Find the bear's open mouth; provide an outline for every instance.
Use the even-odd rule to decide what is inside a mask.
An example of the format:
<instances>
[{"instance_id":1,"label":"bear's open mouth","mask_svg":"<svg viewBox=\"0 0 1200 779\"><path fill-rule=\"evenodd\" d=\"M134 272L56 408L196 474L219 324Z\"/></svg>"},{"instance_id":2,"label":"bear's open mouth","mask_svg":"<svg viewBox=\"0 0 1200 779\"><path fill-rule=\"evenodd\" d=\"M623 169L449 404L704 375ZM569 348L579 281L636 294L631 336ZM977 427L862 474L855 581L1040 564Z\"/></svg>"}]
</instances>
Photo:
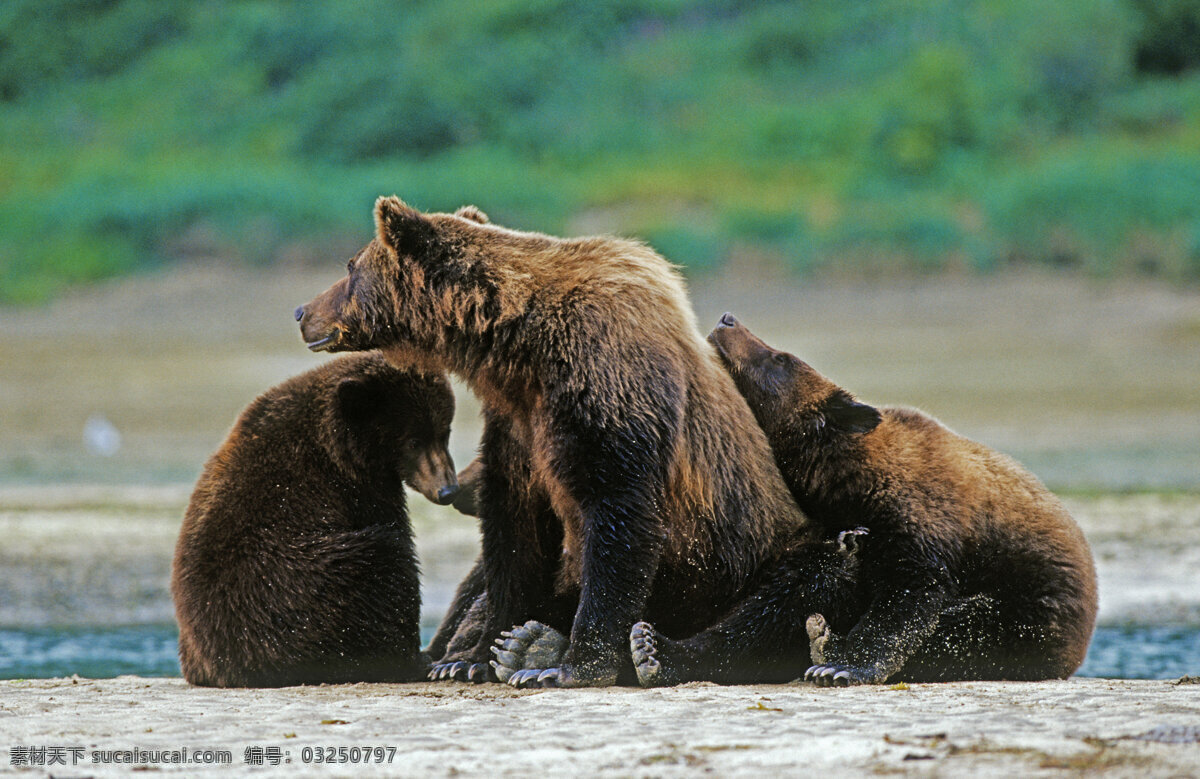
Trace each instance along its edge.
<instances>
[{"instance_id":1,"label":"bear's open mouth","mask_svg":"<svg viewBox=\"0 0 1200 779\"><path fill-rule=\"evenodd\" d=\"M306 343L307 348L315 352L326 351L337 345L341 337L341 332L339 328L334 328L322 338Z\"/></svg>"}]
</instances>

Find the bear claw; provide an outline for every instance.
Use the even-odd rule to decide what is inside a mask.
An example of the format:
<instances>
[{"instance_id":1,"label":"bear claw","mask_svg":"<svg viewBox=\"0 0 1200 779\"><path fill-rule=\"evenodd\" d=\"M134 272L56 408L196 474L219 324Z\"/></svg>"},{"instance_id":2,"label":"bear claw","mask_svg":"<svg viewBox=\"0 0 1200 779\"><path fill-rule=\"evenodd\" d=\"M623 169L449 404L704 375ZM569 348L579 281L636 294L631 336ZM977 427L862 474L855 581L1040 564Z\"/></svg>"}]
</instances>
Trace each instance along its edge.
<instances>
[{"instance_id":1,"label":"bear claw","mask_svg":"<svg viewBox=\"0 0 1200 779\"><path fill-rule=\"evenodd\" d=\"M431 681L440 681L449 678L452 670L458 663L453 662L449 663L438 663L433 665L429 672L428 677Z\"/></svg>"},{"instance_id":2,"label":"bear claw","mask_svg":"<svg viewBox=\"0 0 1200 779\"><path fill-rule=\"evenodd\" d=\"M431 681L454 681L480 683L488 681L488 666L480 663L470 663L462 661L435 664L430 670L427 677Z\"/></svg>"},{"instance_id":3,"label":"bear claw","mask_svg":"<svg viewBox=\"0 0 1200 779\"><path fill-rule=\"evenodd\" d=\"M522 669L511 673L507 679L507 683L512 686L518 688L531 688L540 686L538 683L541 671L537 669Z\"/></svg>"},{"instance_id":4,"label":"bear claw","mask_svg":"<svg viewBox=\"0 0 1200 779\"><path fill-rule=\"evenodd\" d=\"M499 646L494 646L489 649L495 657L494 663L499 667L503 667L514 668L520 666L521 660L516 653L503 649Z\"/></svg>"},{"instance_id":5,"label":"bear claw","mask_svg":"<svg viewBox=\"0 0 1200 779\"><path fill-rule=\"evenodd\" d=\"M803 679L823 687L845 687L863 683L863 678L853 669L830 665L814 665L806 670Z\"/></svg>"}]
</instances>

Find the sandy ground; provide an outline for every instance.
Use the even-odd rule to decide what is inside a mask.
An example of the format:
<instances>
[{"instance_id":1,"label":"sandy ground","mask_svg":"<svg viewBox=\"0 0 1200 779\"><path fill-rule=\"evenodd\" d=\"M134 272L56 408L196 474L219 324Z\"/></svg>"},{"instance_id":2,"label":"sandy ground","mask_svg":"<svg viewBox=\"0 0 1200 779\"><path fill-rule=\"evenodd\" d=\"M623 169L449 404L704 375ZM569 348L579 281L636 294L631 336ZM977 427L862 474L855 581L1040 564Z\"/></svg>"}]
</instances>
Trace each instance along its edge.
<instances>
[{"instance_id":1,"label":"sandy ground","mask_svg":"<svg viewBox=\"0 0 1200 779\"><path fill-rule=\"evenodd\" d=\"M1144 681L1074 680L1040 683L968 683L823 690L805 685L721 687L705 683L663 690L620 689L515 691L500 685L357 685L260 691L191 689L183 681L125 676L107 680L63 679L4 683L0 706L0 771L12 767L13 747L63 747L68 766L49 770L52 775L125 775L131 766L92 765L112 751L228 750L233 768L248 769L247 748L261 748L264 764L254 776L325 774L349 776L560 775L672 776L705 773L721 776L912 774L922 776L1200 776L1200 685ZM390 763L338 764L337 750L369 747L396 748ZM195 776L227 772L229 767L146 765L141 767ZM315 765L317 748L334 759L334 765ZM44 775L48 769L28 767L15 770ZM80 764L71 768L72 753L80 755Z\"/></svg>"}]
</instances>

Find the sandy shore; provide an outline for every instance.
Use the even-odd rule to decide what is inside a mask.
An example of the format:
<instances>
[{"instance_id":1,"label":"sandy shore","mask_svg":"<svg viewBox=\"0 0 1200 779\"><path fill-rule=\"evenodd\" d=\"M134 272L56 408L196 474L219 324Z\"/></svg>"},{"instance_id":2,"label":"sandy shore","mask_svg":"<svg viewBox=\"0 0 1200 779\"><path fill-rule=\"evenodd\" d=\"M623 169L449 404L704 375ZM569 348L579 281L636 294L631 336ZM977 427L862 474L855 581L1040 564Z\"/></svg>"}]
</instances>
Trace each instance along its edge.
<instances>
[{"instance_id":1,"label":"sandy shore","mask_svg":"<svg viewBox=\"0 0 1200 779\"><path fill-rule=\"evenodd\" d=\"M823 690L806 685L722 687L704 683L663 690L618 689L516 691L500 685L360 685L262 690L193 689L180 680L125 676L107 680L55 679L3 682L0 698L0 770L62 775L123 774L134 766L91 763L119 751L228 750L233 768L247 770L247 747L264 758L258 776L310 774L431 776L517 774L668 776L701 773L720 775L858 775L898 773L939 776L1037 776L1041 775L1198 776L1200 767L1200 684L1085 679L1040 683L965 683ZM61 747L68 766L15 768L13 747L22 761L27 747ZM345 761L365 746L385 748L366 766L338 763L337 748L347 747ZM141 768L199 775L230 769L197 765L147 765ZM313 762L332 747L334 766ZM72 769L72 746L81 761Z\"/></svg>"}]
</instances>

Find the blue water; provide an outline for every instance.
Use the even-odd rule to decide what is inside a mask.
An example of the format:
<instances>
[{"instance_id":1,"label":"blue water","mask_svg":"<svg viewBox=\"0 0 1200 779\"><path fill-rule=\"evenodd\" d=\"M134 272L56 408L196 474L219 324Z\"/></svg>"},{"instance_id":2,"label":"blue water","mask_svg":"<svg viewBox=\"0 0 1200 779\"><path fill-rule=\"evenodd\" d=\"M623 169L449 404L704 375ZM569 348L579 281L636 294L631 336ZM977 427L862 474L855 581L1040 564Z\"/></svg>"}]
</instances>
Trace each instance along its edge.
<instances>
[{"instance_id":1,"label":"blue water","mask_svg":"<svg viewBox=\"0 0 1200 779\"><path fill-rule=\"evenodd\" d=\"M88 678L104 678L127 674L147 676L179 676L180 672L177 654L178 630L174 624L112 627L66 628L0 629L0 679L65 677L74 674Z\"/></svg>"},{"instance_id":2,"label":"blue water","mask_svg":"<svg viewBox=\"0 0 1200 779\"><path fill-rule=\"evenodd\" d=\"M0 679L65 677L74 674L89 678L103 678L126 674L146 676L176 676L180 674L177 656L177 630L174 624L87 628L0 629ZM1110 678L1173 679L1185 675L1200 675L1200 627L1190 626L1098 627L1086 661L1077 675Z\"/></svg>"},{"instance_id":3,"label":"blue water","mask_svg":"<svg viewBox=\"0 0 1200 779\"><path fill-rule=\"evenodd\" d=\"M66 677L76 674L85 678L106 678L129 674L151 677L181 676L178 658L178 630L175 623L111 627L21 628L0 628L0 679L18 679ZM426 643L432 638L434 627L422 629L422 641Z\"/></svg>"},{"instance_id":4,"label":"blue water","mask_svg":"<svg viewBox=\"0 0 1200 779\"><path fill-rule=\"evenodd\" d=\"M1092 677L1136 679L1174 679L1185 675L1200 676L1200 626L1134 626L1097 628L1084 663L1076 675Z\"/></svg>"}]
</instances>

